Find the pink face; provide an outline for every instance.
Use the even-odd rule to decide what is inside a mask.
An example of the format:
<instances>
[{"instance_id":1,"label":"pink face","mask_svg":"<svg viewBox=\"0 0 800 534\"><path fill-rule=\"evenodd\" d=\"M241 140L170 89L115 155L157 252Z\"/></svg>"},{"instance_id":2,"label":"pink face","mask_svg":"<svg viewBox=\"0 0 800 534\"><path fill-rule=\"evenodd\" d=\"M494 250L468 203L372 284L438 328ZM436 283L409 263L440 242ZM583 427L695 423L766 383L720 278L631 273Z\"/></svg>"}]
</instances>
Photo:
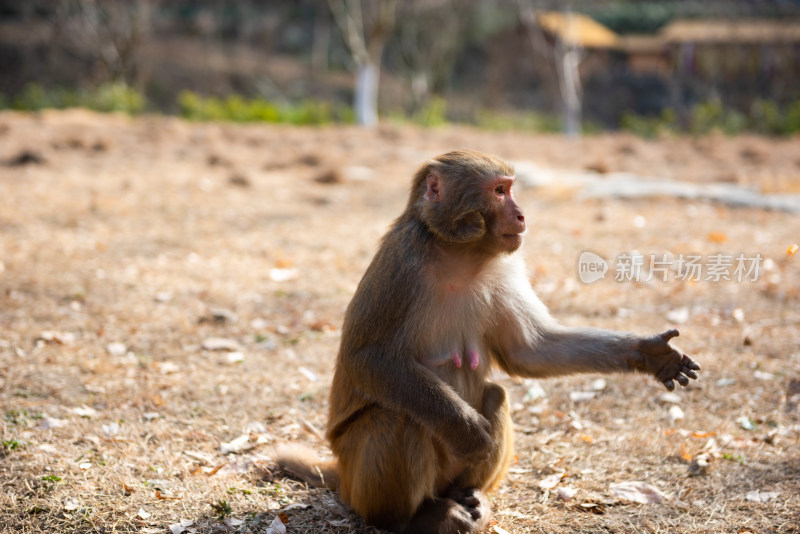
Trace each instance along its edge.
<instances>
[{"instance_id":1,"label":"pink face","mask_svg":"<svg viewBox=\"0 0 800 534\"><path fill-rule=\"evenodd\" d=\"M507 251L512 252L521 246L523 236L526 230L524 214L515 201L512 190L516 177L512 176L499 176L487 184L487 194L491 195L495 210L496 217L493 230L494 236L504 247Z\"/></svg>"}]
</instances>

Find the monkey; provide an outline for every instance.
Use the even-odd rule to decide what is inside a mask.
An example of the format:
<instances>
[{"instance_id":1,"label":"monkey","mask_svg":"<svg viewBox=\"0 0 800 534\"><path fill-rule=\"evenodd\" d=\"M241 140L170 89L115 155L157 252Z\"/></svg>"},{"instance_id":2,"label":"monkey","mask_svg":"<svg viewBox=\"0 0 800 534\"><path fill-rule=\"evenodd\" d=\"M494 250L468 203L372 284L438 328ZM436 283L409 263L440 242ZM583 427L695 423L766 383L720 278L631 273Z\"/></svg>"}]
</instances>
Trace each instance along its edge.
<instances>
[{"instance_id":1,"label":"monkey","mask_svg":"<svg viewBox=\"0 0 800 534\"><path fill-rule=\"evenodd\" d=\"M326 437L335 459L325 462L291 446L278 454L277 464L310 483L338 489L341 499L372 525L397 532L449 534L477 532L487 526L490 512L487 496L503 481L514 454L509 402L505 389L489 379L493 367L514 376L542 378L581 372L639 372L653 375L670 390L698 378L699 364L669 343L678 333L677 329L649 336L600 329L561 326L532 289L520 251L528 224L513 194L514 168L498 157L471 150L455 150L429 160L414 174L406 208L383 238L346 311L330 394Z\"/></svg>"}]
</instances>

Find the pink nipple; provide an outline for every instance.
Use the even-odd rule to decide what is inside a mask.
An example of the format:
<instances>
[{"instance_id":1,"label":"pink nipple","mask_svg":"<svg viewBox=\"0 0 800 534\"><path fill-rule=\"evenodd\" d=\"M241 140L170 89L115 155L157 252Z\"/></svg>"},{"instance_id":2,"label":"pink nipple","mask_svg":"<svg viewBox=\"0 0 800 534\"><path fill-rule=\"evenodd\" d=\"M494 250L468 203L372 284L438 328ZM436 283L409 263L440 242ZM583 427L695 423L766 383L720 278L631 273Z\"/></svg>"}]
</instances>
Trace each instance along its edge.
<instances>
[{"instance_id":1,"label":"pink nipple","mask_svg":"<svg viewBox=\"0 0 800 534\"><path fill-rule=\"evenodd\" d=\"M454 352L451 356L451 358L456 368L461 368L462 366L462 361L461 356L458 352Z\"/></svg>"},{"instance_id":2,"label":"pink nipple","mask_svg":"<svg viewBox=\"0 0 800 534\"><path fill-rule=\"evenodd\" d=\"M469 352L470 366L470 370L474 370L478 367L479 363L479 356L478 352L474 350L470 350Z\"/></svg>"}]
</instances>

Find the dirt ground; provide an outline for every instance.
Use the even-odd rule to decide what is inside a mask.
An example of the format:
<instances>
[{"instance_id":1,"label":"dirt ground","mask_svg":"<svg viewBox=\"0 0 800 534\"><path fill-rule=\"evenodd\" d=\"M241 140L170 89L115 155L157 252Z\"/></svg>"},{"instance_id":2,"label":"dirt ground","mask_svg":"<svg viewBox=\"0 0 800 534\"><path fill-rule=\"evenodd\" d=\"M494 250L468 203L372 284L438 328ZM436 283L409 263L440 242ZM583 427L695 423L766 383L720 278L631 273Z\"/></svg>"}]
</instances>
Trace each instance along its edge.
<instances>
[{"instance_id":1,"label":"dirt ground","mask_svg":"<svg viewBox=\"0 0 800 534\"><path fill-rule=\"evenodd\" d=\"M450 127L428 130L387 124L373 131L347 127L309 128L200 124L159 117L136 118L72 111L0 115L0 407L3 415L0 460L0 532L278 532L276 517L292 532L371 532L331 492L309 489L274 469L271 459L273 445L296 440L327 453L318 433L324 429L328 391L344 310L385 229L404 207L410 175L426 158L462 146L549 168L629 172L680 180L745 183L766 192L800 192L800 140L747 137L670 138L648 141L623 135L604 135L571 142L560 137ZM800 216L679 200L581 200L574 188L554 186L517 190L530 227L523 251L535 289L563 323L651 333L679 326L681 347L703 365L701 380L671 397L648 376L587 376L535 381L497 376L512 398L518 460L492 501L495 514L489 532L640 532L731 533L800 532L800 256L788 249L800 240ZM673 264L667 281L614 281L614 273L593 284L581 284L576 269L579 254L587 249L608 259L638 251L643 254L761 256L759 272L741 280L679 280ZM661 501L642 505L616 493L614 484L640 481L660 490Z\"/></svg>"}]
</instances>

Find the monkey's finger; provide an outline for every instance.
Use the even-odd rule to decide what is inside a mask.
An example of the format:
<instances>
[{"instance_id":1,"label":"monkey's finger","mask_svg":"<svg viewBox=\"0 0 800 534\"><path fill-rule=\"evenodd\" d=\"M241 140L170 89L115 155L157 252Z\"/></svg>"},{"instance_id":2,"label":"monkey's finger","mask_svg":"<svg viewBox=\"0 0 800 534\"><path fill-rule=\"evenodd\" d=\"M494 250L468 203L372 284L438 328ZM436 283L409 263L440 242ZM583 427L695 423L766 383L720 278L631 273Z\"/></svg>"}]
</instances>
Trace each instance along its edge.
<instances>
[{"instance_id":1,"label":"monkey's finger","mask_svg":"<svg viewBox=\"0 0 800 534\"><path fill-rule=\"evenodd\" d=\"M675 385L672 379L668 379L668 380L662 382L669 391L673 391L675 389Z\"/></svg>"},{"instance_id":2,"label":"monkey's finger","mask_svg":"<svg viewBox=\"0 0 800 534\"><path fill-rule=\"evenodd\" d=\"M669 340L675 337L679 336L679 331L676 329L671 329L659 335L664 341L669 342Z\"/></svg>"},{"instance_id":3,"label":"monkey's finger","mask_svg":"<svg viewBox=\"0 0 800 534\"><path fill-rule=\"evenodd\" d=\"M685 387L689 384L689 379L683 374L679 373L675 378L680 384L681 385Z\"/></svg>"},{"instance_id":4,"label":"monkey's finger","mask_svg":"<svg viewBox=\"0 0 800 534\"><path fill-rule=\"evenodd\" d=\"M696 362L689 357L685 355L684 355L682 359L682 364L690 369L695 370L700 370L701 366Z\"/></svg>"},{"instance_id":5,"label":"monkey's finger","mask_svg":"<svg viewBox=\"0 0 800 534\"><path fill-rule=\"evenodd\" d=\"M682 371L684 374L690 378L694 379L698 379L699 375L693 370L684 368Z\"/></svg>"}]
</instances>

